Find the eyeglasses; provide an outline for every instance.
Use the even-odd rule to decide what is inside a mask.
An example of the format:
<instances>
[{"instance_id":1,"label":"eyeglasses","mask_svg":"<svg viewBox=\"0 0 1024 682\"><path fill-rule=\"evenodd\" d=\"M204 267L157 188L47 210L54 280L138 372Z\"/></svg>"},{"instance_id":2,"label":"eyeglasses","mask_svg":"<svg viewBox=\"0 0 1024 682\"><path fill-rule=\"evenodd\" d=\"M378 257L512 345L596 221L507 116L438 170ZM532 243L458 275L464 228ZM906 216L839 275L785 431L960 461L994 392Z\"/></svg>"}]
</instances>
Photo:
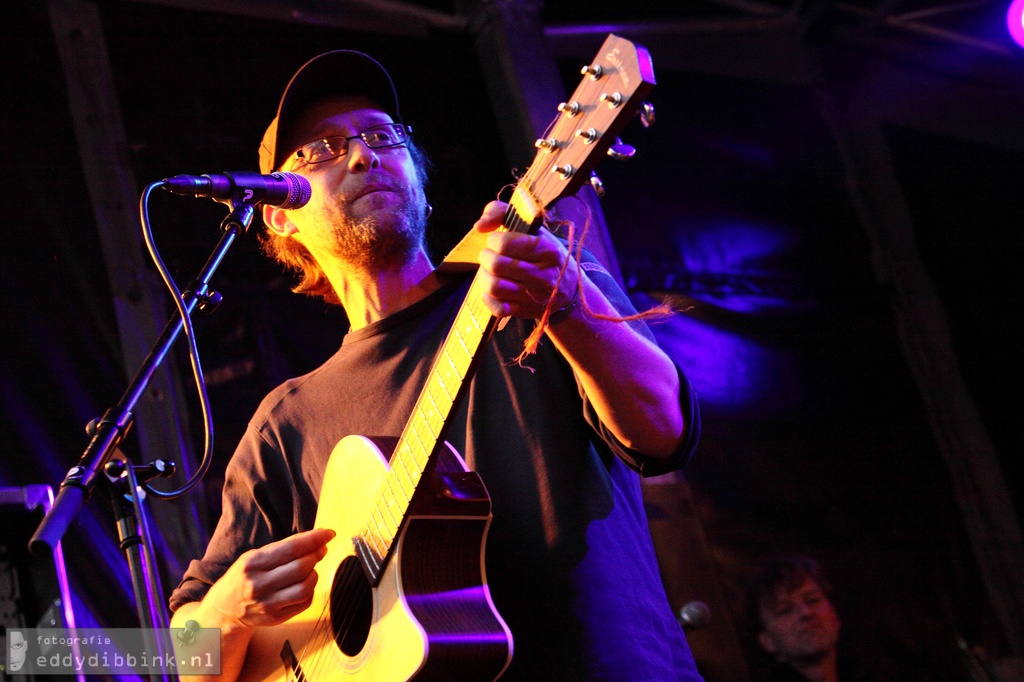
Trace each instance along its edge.
<instances>
[{"instance_id":1,"label":"eyeglasses","mask_svg":"<svg viewBox=\"0 0 1024 682\"><path fill-rule=\"evenodd\" d=\"M345 156L349 146L349 141L360 138L369 149L379 149L400 146L407 142L412 130L401 124L391 123L373 126L352 137L334 136L321 138L305 144L296 151L294 155L300 164L314 164Z\"/></svg>"}]
</instances>

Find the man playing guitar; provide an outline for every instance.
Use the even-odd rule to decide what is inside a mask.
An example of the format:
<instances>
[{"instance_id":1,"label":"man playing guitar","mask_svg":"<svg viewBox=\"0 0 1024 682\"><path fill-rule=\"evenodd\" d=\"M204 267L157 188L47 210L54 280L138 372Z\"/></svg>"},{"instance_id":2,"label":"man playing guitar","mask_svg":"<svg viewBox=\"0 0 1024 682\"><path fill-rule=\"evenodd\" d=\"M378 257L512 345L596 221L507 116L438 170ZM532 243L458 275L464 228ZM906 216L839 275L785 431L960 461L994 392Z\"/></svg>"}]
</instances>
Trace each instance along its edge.
<instances>
[{"instance_id":1,"label":"man playing guitar","mask_svg":"<svg viewBox=\"0 0 1024 682\"><path fill-rule=\"evenodd\" d=\"M681 370L656 344L642 321L621 321L636 312L608 272L539 225L547 199L548 169L532 189L523 180L510 204L488 203L465 244L478 254L476 274L433 265L423 243L427 217L424 158L402 120L392 80L380 64L362 53L341 50L320 55L303 66L289 84L260 148L260 172L286 171L306 177L313 189L310 203L293 211L264 206L265 249L300 277L296 290L343 305L351 326L338 352L321 367L270 392L252 419L226 473L223 513L203 560L193 561L170 600L176 628L190 620L221 629L223 678L310 678L568 680L700 680L692 657L664 594L641 500L639 478L681 468L695 447L700 426L695 397ZM429 535L449 520L457 526L470 517L478 519L476 546L458 571L444 568L462 530ZM359 455L331 451L354 434L400 438L377 451L367 438L354 443ZM540 319L544 330L534 352L514 362ZM331 522L336 515L358 519L355 532ZM472 614L458 627L447 623L462 606Z\"/></svg>"}]
</instances>

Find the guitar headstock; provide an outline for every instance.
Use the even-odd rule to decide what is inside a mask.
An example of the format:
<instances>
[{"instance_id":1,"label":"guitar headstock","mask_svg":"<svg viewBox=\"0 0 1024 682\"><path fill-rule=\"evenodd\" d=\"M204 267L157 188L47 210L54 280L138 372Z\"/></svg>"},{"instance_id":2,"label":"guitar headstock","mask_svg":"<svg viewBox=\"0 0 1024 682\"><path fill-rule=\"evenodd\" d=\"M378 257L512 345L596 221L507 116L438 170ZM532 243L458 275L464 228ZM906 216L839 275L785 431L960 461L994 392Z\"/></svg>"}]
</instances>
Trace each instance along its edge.
<instances>
[{"instance_id":1,"label":"guitar headstock","mask_svg":"<svg viewBox=\"0 0 1024 682\"><path fill-rule=\"evenodd\" d=\"M647 50L610 33L593 62L582 69L583 78L569 100L559 105L559 112L542 139L537 141L538 152L531 166L519 181L510 203L524 224L531 225L545 208L557 200L576 192L617 139L617 135L636 113L655 84L652 60Z\"/></svg>"}]
</instances>

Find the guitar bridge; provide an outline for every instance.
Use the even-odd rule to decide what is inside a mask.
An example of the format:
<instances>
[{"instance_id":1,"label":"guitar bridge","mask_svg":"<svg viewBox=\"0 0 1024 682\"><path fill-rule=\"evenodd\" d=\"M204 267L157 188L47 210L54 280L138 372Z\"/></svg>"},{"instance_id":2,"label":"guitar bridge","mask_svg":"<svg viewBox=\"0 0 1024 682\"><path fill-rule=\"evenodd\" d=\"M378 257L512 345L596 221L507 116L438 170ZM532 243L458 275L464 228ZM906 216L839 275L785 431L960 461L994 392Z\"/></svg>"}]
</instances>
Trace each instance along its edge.
<instances>
[{"instance_id":1,"label":"guitar bridge","mask_svg":"<svg viewBox=\"0 0 1024 682\"><path fill-rule=\"evenodd\" d=\"M285 640L280 655L283 664L285 669L285 679L289 682L308 682L288 640Z\"/></svg>"}]
</instances>

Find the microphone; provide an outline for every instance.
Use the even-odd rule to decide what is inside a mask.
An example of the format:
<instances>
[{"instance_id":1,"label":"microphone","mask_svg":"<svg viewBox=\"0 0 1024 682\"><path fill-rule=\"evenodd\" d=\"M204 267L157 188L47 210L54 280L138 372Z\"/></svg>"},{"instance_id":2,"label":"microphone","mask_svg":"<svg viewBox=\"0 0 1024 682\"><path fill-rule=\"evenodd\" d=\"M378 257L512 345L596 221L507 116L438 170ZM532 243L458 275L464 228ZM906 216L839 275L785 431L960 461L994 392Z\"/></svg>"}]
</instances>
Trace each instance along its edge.
<instances>
[{"instance_id":1,"label":"microphone","mask_svg":"<svg viewBox=\"0 0 1024 682\"><path fill-rule=\"evenodd\" d=\"M680 609L678 617L684 631L696 630L707 626L710 621L711 613L707 604L702 601L696 600L687 603Z\"/></svg>"},{"instance_id":2,"label":"microphone","mask_svg":"<svg viewBox=\"0 0 1024 682\"><path fill-rule=\"evenodd\" d=\"M164 180L163 188L175 194L199 197L208 197L218 201L227 200L252 204L263 204L284 209L297 209L307 204L311 197L312 190L308 180L301 176L290 172L276 172L266 175L250 172L227 172L222 174L194 175L178 175Z\"/></svg>"}]
</instances>

